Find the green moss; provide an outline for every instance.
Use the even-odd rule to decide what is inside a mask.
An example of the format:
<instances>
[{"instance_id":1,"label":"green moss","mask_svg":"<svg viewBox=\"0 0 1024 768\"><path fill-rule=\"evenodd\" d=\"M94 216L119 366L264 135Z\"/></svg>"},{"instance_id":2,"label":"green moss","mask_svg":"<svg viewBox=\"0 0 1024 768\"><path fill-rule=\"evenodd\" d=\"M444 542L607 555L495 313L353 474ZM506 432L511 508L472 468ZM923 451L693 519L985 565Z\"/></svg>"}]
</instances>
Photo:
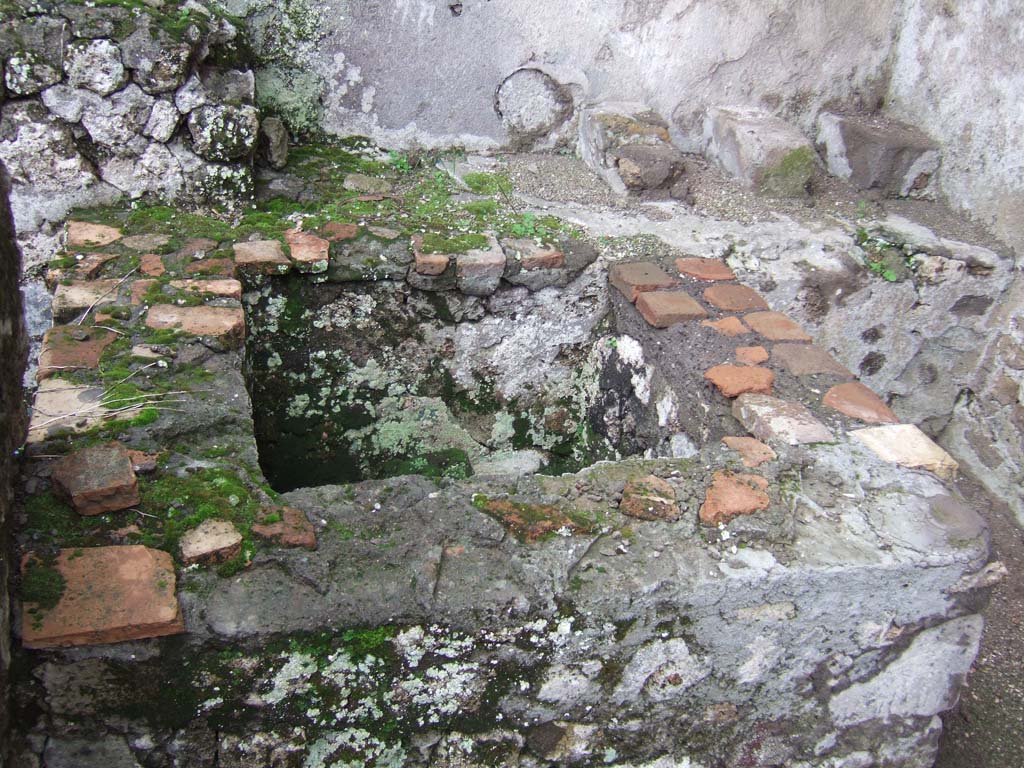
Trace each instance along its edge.
<instances>
[{"instance_id":1,"label":"green moss","mask_svg":"<svg viewBox=\"0 0 1024 768\"><path fill-rule=\"evenodd\" d=\"M503 175L480 172L473 172L465 175L462 180L465 185L474 193L486 195L509 194L512 189L511 183L507 177Z\"/></svg>"},{"instance_id":2,"label":"green moss","mask_svg":"<svg viewBox=\"0 0 1024 768\"><path fill-rule=\"evenodd\" d=\"M98 534L97 529L101 529L112 517L107 515L89 518L81 517L51 491L28 498L25 503L26 522L24 532L32 542L48 546L76 546L102 543L102 533Z\"/></svg>"},{"instance_id":3,"label":"green moss","mask_svg":"<svg viewBox=\"0 0 1024 768\"><path fill-rule=\"evenodd\" d=\"M42 613L52 610L62 598L66 588L66 582L62 574L50 563L46 563L36 558L32 558L22 576L21 587L21 595L23 602L33 604L36 610Z\"/></svg>"},{"instance_id":4,"label":"green moss","mask_svg":"<svg viewBox=\"0 0 1024 768\"><path fill-rule=\"evenodd\" d=\"M448 237L433 233L428 233L423 236L423 252L452 254L465 253L471 250L486 248L489 242L485 235L477 234L465 234Z\"/></svg>"}]
</instances>

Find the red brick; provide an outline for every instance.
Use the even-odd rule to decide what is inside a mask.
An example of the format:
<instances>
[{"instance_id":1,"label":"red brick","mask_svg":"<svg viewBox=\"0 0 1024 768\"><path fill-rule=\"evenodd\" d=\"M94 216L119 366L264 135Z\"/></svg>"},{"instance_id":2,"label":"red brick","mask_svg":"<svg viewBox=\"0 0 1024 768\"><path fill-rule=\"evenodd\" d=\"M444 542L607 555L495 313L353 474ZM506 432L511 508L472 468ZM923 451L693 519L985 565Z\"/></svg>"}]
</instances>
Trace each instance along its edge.
<instances>
[{"instance_id":1,"label":"red brick","mask_svg":"<svg viewBox=\"0 0 1024 768\"><path fill-rule=\"evenodd\" d=\"M262 241L250 241L234 244L234 258L237 268L263 274L281 274L287 272L291 267L291 261L285 256L280 242L276 240L264 240Z\"/></svg>"},{"instance_id":2,"label":"red brick","mask_svg":"<svg viewBox=\"0 0 1024 768\"><path fill-rule=\"evenodd\" d=\"M645 520L676 520L679 515L675 492L671 485L664 480L653 475L631 480L625 486L619 508L623 514Z\"/></svg>"},{"instance_id":3,"label":"red brick","mask_svg":"<svg viewBox=\"0 0 1024 768\"><path fill-rule=\"evenodd\" d=\"M675 263L677 268L682 275L705 281L726 281L735 280L735 275L730 268L718 260L701 258L679 258Z\"/></svg>"},{"instance_id":4,"label":"red brick","mask_svg":"<svg viewBox=\"0 0 1024 768\"><path fill-rule=\"evenodd\" d=\"M56 606L48 611L28 602L23 604L22 642L26 648L42 648L110 643L184 633L184 624L176 595L175 569L170 554L136 545L60 550L53 567L64 577L64 591ZM33 566L35 556L30 553L22 559L22 573Z\"/></svg>"},{"instance_id":5,"label":"red brick","mask_svg":"<svg viewBox=\"0 0 1024 768\"><path fill-rule=\"evenodd\" d=\"M649 291L662 290L675 286L676 281L666 273L656 264L648 262L637 263L617 264L612 267L609 274L609 281L616 288L631 302L635 302L640 293Z\"/></svg>"},{"instance_id":6,"label":"red brick","mask_svg":"<svg viewBox=\"0 0 1024 768\"><path fill-rule=\"evenodd\" d=\"M120 239L122 235L120 230L110 226L85 222L71 221L67 223L67 245L73 247L88 247L105 246Z\"/></svg>"},{"instance_id":7,"label":"red brick","mask_svg":"<svg viewBox=\"0 0 1024 768\"><path fill-rule=\"evenodd\" d=\"M750 333L750 331L738 317L732 316L728 316L715 321L706 320L700 324L710 328L728 337L734 337Z\"/></svg>"},{"instance_id":8,"label":"red brick","mask_svg":"<svg viewBox=\"0 0 1024 768\"><path fill-rule=\"evenodd\" d=\"M769 482L764 478L756 475L744 474L734 474L718 470L713 477L712 485L707 489L704 502L699 511L700 520L707 525L715 525L728 522L734 518L743 515L749 515L768 508L770 504L770 498L767 492Z\"/></svg>"},{"instance_id":9,"label":"red brick","mask_svg":"<svg viewBox=\"0 0 1024 768\"><path fill-rule=\"evenodd\" d=\"M302 511L291 507L282 507L277 509L267 510L264 515L264 519L252 526L253 535L285 548L301 548L312 550L317 549L317 541L314 527ZM271 523L265 521L266 516L272 513L277 514L282 519Z\"/></svg>"},{"instance_id":10,"label":"red brick","mask_svg":"<svg viewBox=\"0 0 1024 768\"><path fill-rule=\"evenodd\" d=\"M414 271L418 274L428 276L437 276L443 274L450 264L450 256L442 253L432 253L423 251L423 236L418 234L411 237L414 260Z\"/></svg>"},{"instance_id":11,"label":"red brick","mask_svg":"<svg viewBox=\"0 0 1024 768\"><path fill-rule=\"evenodd\" d=\"M189 293L209 294L214 296L230 298L241 300L242 287L240 281L233 279L190 279L188 280L173 280L169 283L172 288Z\"/></svg>"},{"instance_id":12,"label":"red brick","mask_svg":"<svg viewBox=\"0 0 1024 768\"><path fill-rule=\"evenodd\" d=\"M158 277L166 273L166 268L159 254L148 253L141 256L140 263L140 271L144 274L151 277Z\"/></svg>"},{"instance_id":13,"label":"red brick","mask_svg":"<svg viewBox=\"0 0 1024 768\"><path fill-rule=\"evenodd\" d=\"M79 514L89 516L125 509L138 504L140 500L137 482L129 453L121 443L112 442L83 449L61 459L54 464L52 478L55 490L61 497L67 499Z\"/></svg>"},{"instance_id":14,"label":"red brick","mask_svg":"<svg viewBox=\"0 0 1024 768\"><path fill-rule=\"evenodd\" d=\"M732 398L748 392L770 394L775 376L769 369L747 366L719 365L705 372L704 377L716 386L724 396Z\"/></svg>"},{"instance_id":15,"label":"red brick","mask_svg":"<svg viewBox=\"0 0 1024 768\"><path fill-rule=\"evenodd\" d=\"M222 563L232 559L241 552L242 536L231 522L223 520L207 519L188 531L180 539L180 552L183 565Z\"/></svg>"},{"instance_id":16,"label":"red brick","mask_svg":"<svg viewBox=\"0 0 1024 768\"><path fill-rule=\"evenodd\" d=\"M244 312L239 308L209 307L205 306L189 307L180 307L175 305L159 304L148 309L145 324L149 327L157 330L166 329L179 329L194 336L214 336L240 344L244 336Z\"/></svg>"},{"instance_id":17,"label":"red brick","mask_svg":"<svg viewBox=\"0 0 1024 768\"><path fill-rule=\"evenodd\" d=\"M769 355L766 349L762 346L742 346L736 348L735 355L738 362L745 365L758 365L769 360Z\"/></svg>"},{"instance_id":18,"label":"red brick","mask_svg":"<svg viewBox=\"0 0 1024 768\"><path fill-rule=\"evenodd\" d=\"M651 291L641 293L636 302L636 306L640 313L649 324L658 328L666 328L678 323L689 320L694 320L707 317L707 313L697 301L684 292L678 291Z\"/></svg>"},{"instance_id":19,"label":"red brick","mask_svg":"<svg viewBox=\"0 0 1024 768\"><path fill-rule=\"evenodd\" d=\"M785 315L781 313L769 311L748 314L744 316L745 323L753 330L765 338L772 341L811 341L812 337L803 330L800 326Z\"/></svg>"},{"instance_id":20,"label":"red brick","mask_svg":"<svg viewBox=\"0 0 1024 768\"><path fill-rule=\"evenodd\" d=\"M358 225L352 223L328 222L320 228L330 242L334 242L346 240L355 239L359 233L359 229Z\"/></svg>"},{"instance_id":21,"label":"red brick","mask_svg":"<svg viewBox=\"0 0 1024 768\"><path fill-rule=\"evenodd\" d=\"M721 440L730 449L740 454L744 465L749 468L755 468L767 462L777 458L776 452L766 444L752 437L727 436Z\"/></svg>"},{"instance_id":22,"label":"red brick","mask_svg":"<svg viewBox=\"0 0 1024 768\"><path fill-rule=\"evenodd\" d=\"M285 232L285 239L289 246L291 257L300 271L310 273L327 271L329 256L329 241L308 232L304 232L293 229Z\"/></svg>"},{"instance_id":23,"label":"red brick","mask_svg":"<svg viewBox=\"0 0 1024 768\"><path fill-rule=\"evenodd\" d=\"M739 312L768 309L768 305L758 293L747 287L739 284L716 284L704 289L704 298L715 307L724 311Z\"/></svg>"},{"instance_id":24,"label":"red brick","mask_svg":"<svg viewBox=\"0 0 1024 768\"><path fill-rule=\"evenodd\" d=\"M772 363L780 365L786 370L796 376L804 376L816 374L826 374L852 378L852 374L831 357L828 353L816 346L804 344L777 344L772 349Z\"/></svg>"},{"instance_id":25,"label":"red brick","mask_svg":"<svg viewBox=\"0 0 1024 768\"><path fill-rule=\"evenodd\" d=\"M116 337L112 332L87 326L56 326L47 331L43 339L36 376L37 380L42 380L61 371L97 368L100 359L105 348L115 341Z\"/></svg>"},{"instance_id":26,"label":"red brick","mask_svg":"<svg viewBox=\"0 0 1024 768\"><path fill-rule=\"evenodd\" d=\"M832 387L825 395L823 399L824 405L852 418L868 423L877 424L898 423L899 419L896 415L871 389L859 382L849 382Z\"/></svg>"}]
</instances>

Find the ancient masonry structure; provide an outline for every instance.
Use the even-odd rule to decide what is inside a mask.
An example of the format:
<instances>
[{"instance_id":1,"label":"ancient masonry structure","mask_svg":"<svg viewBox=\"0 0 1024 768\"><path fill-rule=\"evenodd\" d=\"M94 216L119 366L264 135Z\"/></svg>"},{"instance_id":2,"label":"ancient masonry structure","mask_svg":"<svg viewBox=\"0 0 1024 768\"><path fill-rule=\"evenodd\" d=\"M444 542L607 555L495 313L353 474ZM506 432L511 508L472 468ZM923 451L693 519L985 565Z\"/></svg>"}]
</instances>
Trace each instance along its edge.
<instances>
[{"instance_id":1,"label":"ancient masonry structure","mask_svg":"<svg viewBox=\"0 0 1024 768\"><path fill-rule=\"evenodd\" d=\"M0 211L1 539L13 538L0 572L0 689L8 687L12 766L338 766L712 768L928 766L979 646L987 590L999 579L984 521L954 482L964 463L1020 512L1024 350L1019 273L1010 248L975 246L910 219L949 216L941 197L1020 244L1018 146L1005 140L1006 93L1024 91L1002 63L965 66L957 84L945 69L956 57L922 55L984 37L1000 59L1006 3L932 9L932 0L829 0L802 11L783 0L738 0L734 17L714 3L661 0L604 8L581 2L348 3L341 0L1 3L0 161L11 175L10 216ZM598 174L601 202L548 202L544 176L558 169L583 188ZM559 155L487 157L419 150L451 146L488 151L574 150L582 165ZM20 410L26 321L34 339L30 420ZM717 218L706 214L708 177L740 202ZM977 95L979 116L966 116L936 83ZM12 218L29 268L23 319ZM973 161L998 143L1005 169Z\"/></svg>"}]
</instances>

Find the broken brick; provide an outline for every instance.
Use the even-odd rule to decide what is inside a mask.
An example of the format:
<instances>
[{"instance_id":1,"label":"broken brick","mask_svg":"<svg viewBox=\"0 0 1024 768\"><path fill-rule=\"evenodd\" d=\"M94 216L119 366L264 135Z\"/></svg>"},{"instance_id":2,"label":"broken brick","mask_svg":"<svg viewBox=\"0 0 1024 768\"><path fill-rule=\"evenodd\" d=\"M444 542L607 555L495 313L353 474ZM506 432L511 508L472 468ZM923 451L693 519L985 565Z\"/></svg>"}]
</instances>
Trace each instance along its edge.
<instances>
[{"instance_id":1,"label":"broken brick","mask_svg":"<svg viewBox=\"0 0 1024 768\"><path fill-rule=\"evenodd\" d=\"M761 346L742 346L736 348L735 355L738 362L745 365L758 365L769 360L769 355L766 349Z\"/></svg>"},{"instance_id":2,"label":"broken brick","mask_svg":"<svg viewBox=\"0 0 1024 768\"><path fill-rule=\"evenodd\" d=\"M260 538L271 542L280 547L291 548L303 548L314 551L317 547L317 541L314 527L302 511L291 507L282 507L278 509L268 510L260 521L252 526L252 533ZM272 522L267 520L270 515L277 515L279 519Z\"/></svg>"},{"instance_id":3,"label":"broken brick","mask_svg":"<svg viewBox=\"0 0 1024 768\"><path fill-rule=\"evenodd\" d=\"M768 305L758 293L743 285L722 283L710 286L703 291L704 298L715 307L723 311L736 312L743 312L757 310L768 309Z\"/></svg>"},{"instance_id":4,"label":"broken brick","mask_svg":"<svg viewBox=\"0 0 1024 768\"><path fill-rule=\"evenodd\" d=\"M700 304L685 292L677 291L651 291L642 293L637 297L636 306L639 312L649 324L657 328L666 328L678 323L689 320L694 320L707 317L707 313Z\"/></svg>"},{"instance_id":5,"label":"broken brick","mask_svg":"<svg viewBox=\"0 0 1024 768\"><path fill-rule=\"evenodd\" d=\"M755 468L767 462L777 458L776 452L768 445L752 437L729 436L722 438L722 442L730 449L740 454L744 465L749 468Z\"/></svg>"},{"instance_id":6,"label":"broken brick","mask_svg":"<svg viewBox=\"0 0 1024 768\"><path fill-rule=\"evenodd\" d=\"M716 525L728 522L738 516L752 514L770 507L770 498L767 492L769 482L764 478L756 475L744 474L734 474L723 471L716 471L713 476L712 484L706 491L705 499L699 511L699 518L705 525Z\"/></svg>"},{"instance_id":7,"label":"broken brick","mask_svg":"<svg viewBox=\"0 0 1024 768\"><path fill-rule=\"evenodd\" d=\"M824 405L852 418L868 423L877 424L898 423L899 419L896 415L870 388L859 382L849 382L835 386L828 390L823 399Z\"/></svg>"},{"instance_id":8,"label":"broken brick","mask_svg":"<svg viewBox=\"0 0 1024 768\"><path fill-rule=\"evenodd\" d=\"M723 263L715 259L697 258L678 258L675 263L677 269L682 275L704 281L726 281L735 280L735 275L731 269Z\"/></svg>"},{"instance_id":9,"label":"broken brick","mask_svg":"<svg viewBox=\"0 0 1024 768\"><path fill-rule=\"evenodd\" d=\"M750 331L738 317L732 316L728 316L715 321L708 320L702 321L701 325L712 329L728 337L734 337L750 333Z\"/></svg>"},{"instance_id":10,"label":"broken brick","mask_svg":"<svg viewBox=\"0 0 1024 768\"><path fill-rule=\"evenodd\" d=\"M43 339L36 376L37 380L42 380L61 371L69 370L96 369L103 352L116 338L115 334L105 330L79 326L55 326L46 332Z\"/></svg>"},{"instance_id":11,"label":"broken brick","mask_svg":"<svg viewBox=\"0 0 1024 768\"><path fill-rule=\"evenodd\" d=\"M745 323L753 330L765 338L772 341L811 341L812 337L808 334L796 323L782 313L771 311L763 311L748 314L744 316Z\"/></svg>"},{"instance_id":12,"label":"broken brick","mask_svg":"<svg viewBox=\"0 0 1024 768\"><path fill-rule=\"evenodd\" d=\"M614 265L609 272L609 281L616 288L631 302L635 302L640 293L666 289L675 285L676 281L656 264L648 262L631 263Z\"/></svg>"},{"instance_id":13,"label":"broken brick","mask_svg":"<svg viewBox=\"0 0 1024 768\"><path fill-rule=\"evenodd\" d=\"M767 394L771 392L774 379L774 374L769 370L764 368L747 366L720 365L712 368L705 372L704 378L714 384L725 397L732 398L748 392Z\"/></svg>"},{"instance_id":14,"label":"broken brick","mask_svg":"<svg viewBox=\"0 0 1024 768\"><path fill-rule=\"evenodd\" d=\"M79 450L57 461L53 466L52 478L57 494L68 500L79 514L88 516L126 509L140 502L136 477L128 451L120 443L112 442Z\"/></svg>"},{"instance_id":15,"label":"broken brick","mask_svg":"<svg viewBox=\"0 0 1024 768\"><path fill-rule=\"evenodd\" d=\"M623 514L643 520L675 520L679 514L675 492L671 485L664 480L653 475L630 480L625 486L619 508Z\"/></svg>"}]
</instances>

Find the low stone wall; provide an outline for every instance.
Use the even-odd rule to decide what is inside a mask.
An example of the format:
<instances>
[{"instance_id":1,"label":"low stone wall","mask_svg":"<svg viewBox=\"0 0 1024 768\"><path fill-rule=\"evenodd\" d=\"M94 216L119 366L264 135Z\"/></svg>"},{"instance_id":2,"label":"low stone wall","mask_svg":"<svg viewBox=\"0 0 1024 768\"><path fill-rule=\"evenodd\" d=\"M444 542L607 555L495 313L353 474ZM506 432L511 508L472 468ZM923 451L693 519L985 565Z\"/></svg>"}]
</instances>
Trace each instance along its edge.
<instances>
[{"instance_id":1,"label":"low stone wall","mask_svg":"<svg viewBox=\"0 0 1024 768\"><path fill-rule=\"evenodd\" d=\"M193 204L214 200L231 202L246 199L252 192L251 160L259 127L252 72L235 70L237 30L225 16L208 5L190 3L186 8L69 2L45 11L30 3L19 3L0 27L0 50L6 98L0 109L0 158L8 167L12 180L11 204L19 230L29 233L60 220L71 207L110 202L122 196L134 199L146 195Z\"/></svg>"},{"instance_id":2,"label":"low stone wall","mask_svg":"<svg viewBox=\"0 0 1024 768\"><path fill-rule=\"evenodd\" d=\"M17 467L15 459L23 440L26 423L26 413L22 396L22 374L27 350L22 313L22 302L19 287L21 259L15 240L15 231L7 199L9 184L4 166L0 162L0 362L0 402L2 406L0 413L0 553L4 553L0 560L0 753L5 752L9 722L8 677L11 655L10 610L8 582L9 576L9 532L12 521L15 476Z\"/></svg>"}]
</instances>

